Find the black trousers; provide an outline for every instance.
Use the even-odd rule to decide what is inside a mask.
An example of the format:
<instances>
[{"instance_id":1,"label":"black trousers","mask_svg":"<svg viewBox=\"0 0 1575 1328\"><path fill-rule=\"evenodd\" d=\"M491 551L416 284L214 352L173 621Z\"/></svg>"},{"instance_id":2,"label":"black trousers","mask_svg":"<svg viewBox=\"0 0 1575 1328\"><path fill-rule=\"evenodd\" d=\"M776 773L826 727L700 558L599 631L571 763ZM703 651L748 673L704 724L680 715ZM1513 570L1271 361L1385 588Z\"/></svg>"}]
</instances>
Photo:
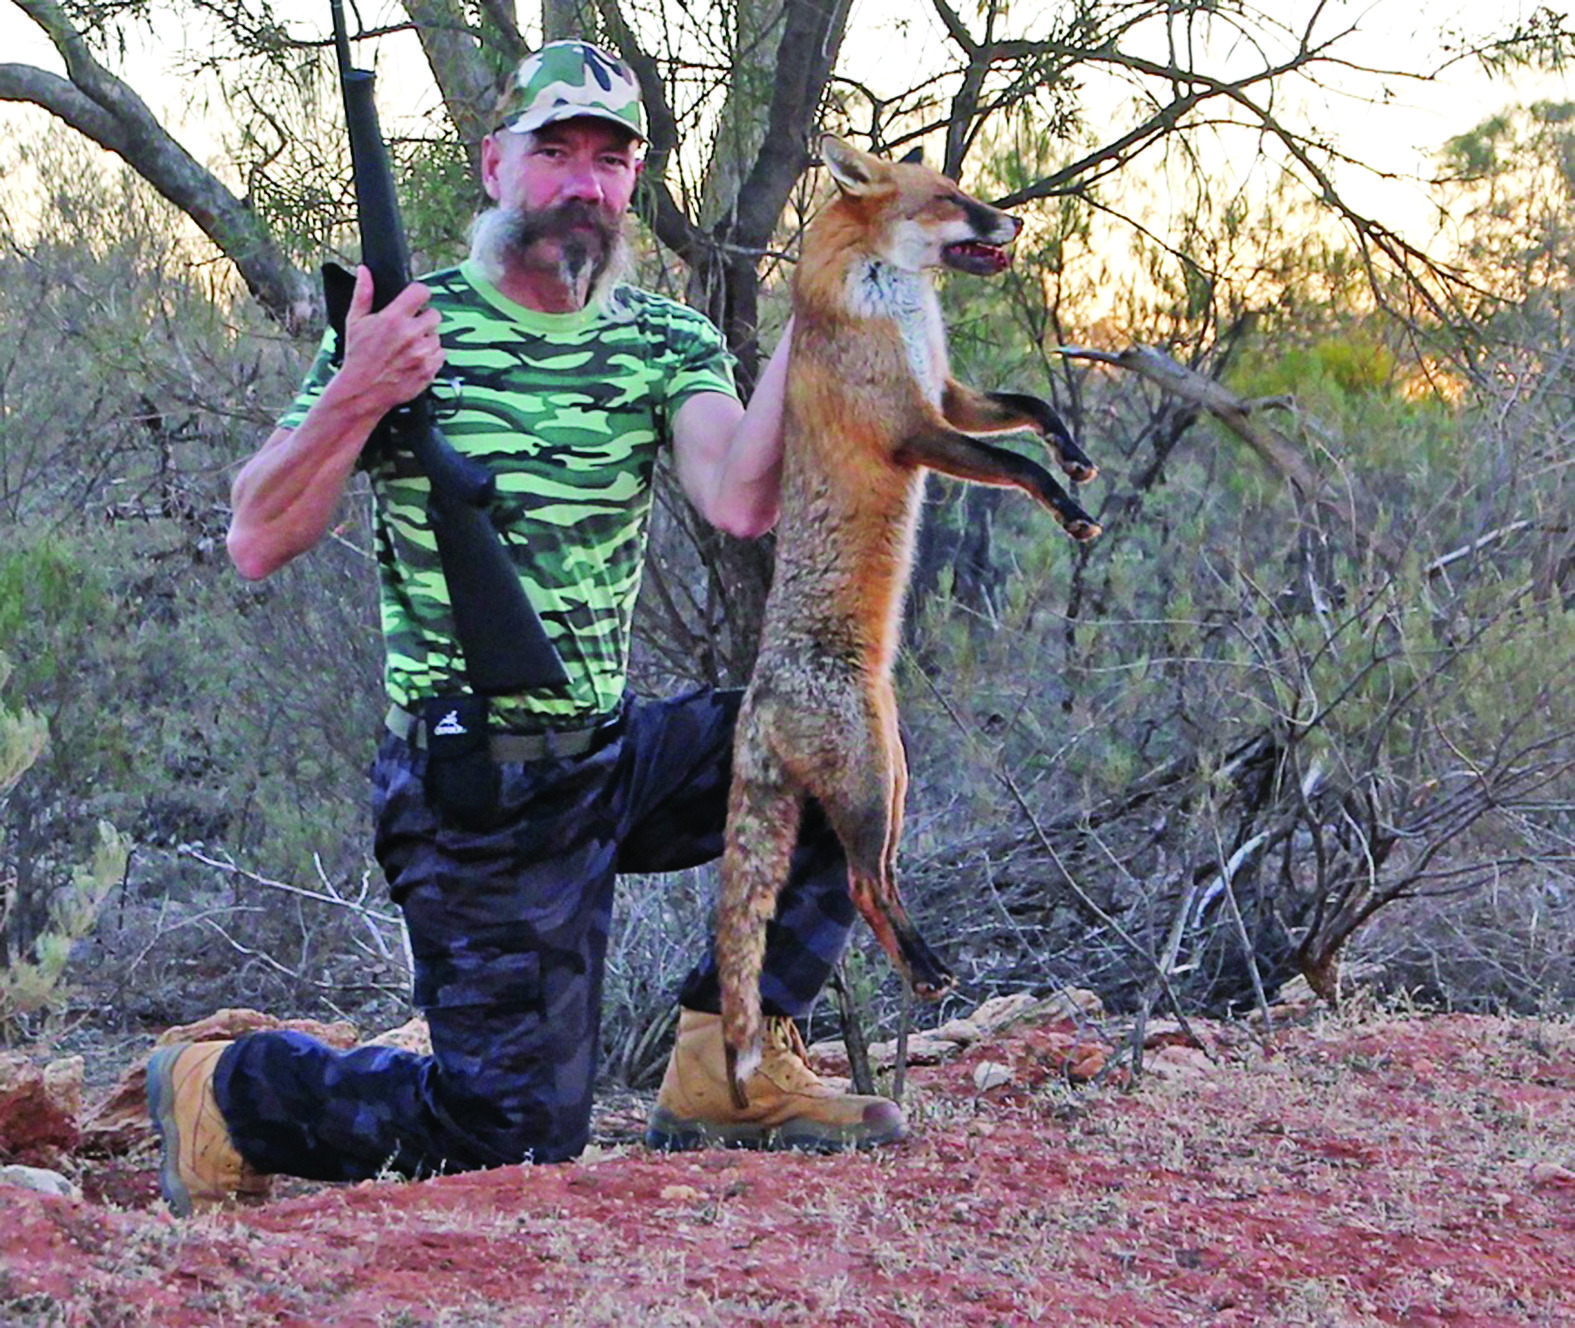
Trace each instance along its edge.
<instances>
[{"instance_id":1,"label":"black trousers","mask_svg":"<svg viewBox=\"0 0 1575 1328\"><path fill-rule=\"evenodd\" d=\"M631 704L621 735L586 757L502 766L501 822L485 833L448 826L424 796L425 753L387 734L375 762L376 853L406 919L415 965L415 1000L430 1022L434 1054L426 1058L383 1047L336 1052L298 1033L261 1033L241 1039L221 1059L215 1083L220 1108L241 1155L263 1172L337 1180L367 1179L385 1168L407 1175L574 1157L586 1144L596 1070L604 966L617 874L676 871L720 856L738 693L703 691L670 700ZM769 1014L806 1014L845 946L854 917L840 845L811 805L790 879L769 932L761 998ZM689 1009L717 1010L716 968L708 947L678 994Z\"/></svg>"}]
</instances>

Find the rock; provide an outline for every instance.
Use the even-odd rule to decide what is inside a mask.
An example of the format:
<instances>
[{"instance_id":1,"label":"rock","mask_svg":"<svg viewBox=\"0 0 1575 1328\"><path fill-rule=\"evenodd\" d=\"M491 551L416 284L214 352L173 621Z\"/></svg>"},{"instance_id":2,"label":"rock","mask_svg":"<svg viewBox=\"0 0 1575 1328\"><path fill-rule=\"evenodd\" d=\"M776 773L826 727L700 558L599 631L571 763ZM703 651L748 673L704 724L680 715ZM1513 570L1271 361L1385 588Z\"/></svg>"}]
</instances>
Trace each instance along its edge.
<instances>
[{"instance_id":1,"label":"rock","mask_svg":"<svg viewBox=\"0 0 1575 1328\"><path fill-rule=\"evenodd\" d=\"M1217 1049L1219 1042L1214 1030L1204 1021L1192 1021L1187 1027L1174 1020L1156 1020L1150 1022L1146 1030L1143 1045L1146 1052L1153 1052L1165 1047L1182 1047L1211 1053Z\"/></svg>"},{"instance_id":2,"label":"rock","mask_svg":"<svg viewBox=\"0 0 1575 1328\"><path fill-rule=\"evenodd\" d=\"M1064 1019L1076 1022L1102 1017L1104 1012L1102 1002L1095 992L1079 988L1066 988L1047 997L1038 998L1029 993L1013 993L992 998L982 1003L968 1019L984 1034L996 1033L1011 1025L1030 1019L1041 1021Z\"/></svg>"},{"instance_id":3,"label":"rock","mask_svg":"<svg viewBox=\"0 0 1575 1328\"><path fill-rule=\"evenodd\" d=\"M1162 1079L1182 1079L1202 1077L1215 1073L1215 1065L1204 1051L1194 1046L1168 1044L1143 1057L1144 1071Z\"/></svg>"},{"instance_id":4,"label":"rock","mask_svg":"<svg viewBox=\"0 0 1575 1328\"><path fill-rule=\"evenodd\" d=\"M1035 1083L1042 1082L1047 1076L1042 1072L1076 1083L1089 1082L1103 1071L1111 1051L1106 1045L1075 1029L1034 1027L1027 1030L1017 1037L1018 1044L1030 1055L1042 1071L1033 1076Z\"/></svg>"},{"instance_id":5,"label":"rock","mask_svg":"<svg viewBox=\"0 0 1575 1328\"><path fill-rule=\"evenodd\" d=\"M1531 1165L1528 1169L1528 1178L1534 1186L1550 1186L1575 1190L1575 1171L1556 1163L1540 1162Z\"/></svg>"},{"instance_id":6,"label":"rock","mask_svg":"<svg viewBox=\"0 0 1575 1328\"><path fill-rule=\"evenodd\" d=\"M806 1057L811 1068L820 1076L835 1075L849 1075L850 1066L844 1043L837 1039L828 1039L809 1045L806 1050Z\"/></svg>"},{"instance_id":7,"label":"rock","mask_svg":"<svg viewBox=\"0 0 1575 1328\"><path fill-rule=\"evenodd\" d=\"M906 1063L911 1066L920 1065L937 1065L960 1049L957 1043L938 1038L927 1032L910 1034L906 1050ZM872 1045L869 1050L871 1067L875 1069L887 1069L895 1066L897 1058L897 1040L893 1040Z\"/></svg>"},{"instance_id":8,"label":"rock","mask_svg":"<svg viewBox=\"0 0 1575 1328\"><path fill-rule=\"evenodd\" d=\"M1069 988L1043 999L1028 993L1014 993L987 999L967 1018L955 1018L932 1030L918 1030L910 1034L907 1050L907 1065L922 1066L941 1064L968 1047L997 1035L1009 1026L1029 1021L1065 1021L1077 1023L1104 1013L1098 994L1082 989ZM819 1073L847 1075L850 1066L844 1044L839 1040L826 1040L808 1047L809 1064ZM893 1039L869 1046L869 1062L874 1071L894 1068L897 1056L897 1040ZM1099 1065L1104 1063L1101 1051Z\"/></svg>"},{"instance_id":9,"label":"rock","mask_svg":"<svg viewBox=\"0 0 1575 1328\"><path fill-rule=\"evenodd\" d=\"M1288 1007L1310 1007L1319 1003L1320 999L1305 976L1298 974L1281 985L1276 999L1278 1005Z\"/></svg>"},{"instance_id":10,"label":"rock","mask_svg":"<svg viewBox=\"0 0 1575 1328\"><path fill-rule=\"evenodd\" d=\"M970 1017L970 1021L985 1033L992 1033L1024 1017L1039 1005L1039 1000L1029 993L1021 992L991 998L982 1003Z\"/></svg>"},{"instance_id":11,"label":"rock","mask_svg":"<svg viewBox=\"0 0 1575 1328\"><path fill-rule=\"evenodd\" d=\"M77 1055L50 1062L44 1068L43 1074L45 1090L51 1101L57 1103L62 1111L78 1119L81 1114L85 1061L82 1056Z\"/></svg>"},{"instance_id":12,"label":"rock","mask_svg":"<svg viewBox=\"0 0 1575 1328\"><path fill-rule=\"evenodd\" d=\"M976 1091L982 1093L1013 1081L1014 1075L1011 1067L997 1062L981 1061L973 1069L973 1080Z\"/></svg>"},{"instance_id":13,"label":"rock","mask_svg":"<svg viewBox=\"0 0 1575 1328\"><path fill-rule=\"evenodd\" d=\"M58 1172L42 1168L23 1165L0 1166L0 1185L9 1185L52 1196L81 1199L81 1192L72 1182Z\"/></svg>"},{"instance_id":14,"label":"rock","mask_svg":"<svg viewBox=\"0 0 1575 1328\"><path fill-rule=\"evenodd\" d=\"M1066 1066L1066 1076L1072 1083L1086 1083L1096 1078L1103 1072L1108 1061L1108 1054L1106 1048L1098 1044L1085 1042L1076 1045L1069 1056Z\"/></svg>"},{"instance_id":15,"label":"rock","mask_svg":"<svg viewBox=\"0 0 1575 1328\"><path fill-rule=\"evenodd\" d=\"M70 1152L79 1142L83 1061L77 1056L40 1067L21 1054L0 1054L0 1151L13 1158L35 1161L53 1161L59 1154Z\"/></svg>"},{"instance_id":16,"label":"rock","mask_svg":"<svg viewBox=\"0 0 1575 1328\"><path fill-rule=\"evenodd\" d=\"M934 1036L965 1047L980 1039L983 1035L983 1029L971 1018L955 1018L934 1030Z\"/></svg>"},{"instance_id":17,"label":"rock","mask_svg":"<svg viewBox=\"0 0 1575 1328\"><path fill-rule=\"evenodd\" d=\"M1059 1013L1071 1018L1095 1019L1104 1018L1105 1012L1102 1000L1097 993L1089 989L1067 987L1044 999L1047 1010Z\"/></svg>"},{"instance_id":18,"label":"rock","mask_svg":"<svg viewBox=\"0 0 1575 1328\"><path fill-rule=\"evenodd\" d=\"M430 1031L424 1017L417 1016L401 1026L384 1032L370 1039L366 1045L388 1046L408 1051L416 1055L427 1056L432 1054Z\"/></svg>"}]
</instances>

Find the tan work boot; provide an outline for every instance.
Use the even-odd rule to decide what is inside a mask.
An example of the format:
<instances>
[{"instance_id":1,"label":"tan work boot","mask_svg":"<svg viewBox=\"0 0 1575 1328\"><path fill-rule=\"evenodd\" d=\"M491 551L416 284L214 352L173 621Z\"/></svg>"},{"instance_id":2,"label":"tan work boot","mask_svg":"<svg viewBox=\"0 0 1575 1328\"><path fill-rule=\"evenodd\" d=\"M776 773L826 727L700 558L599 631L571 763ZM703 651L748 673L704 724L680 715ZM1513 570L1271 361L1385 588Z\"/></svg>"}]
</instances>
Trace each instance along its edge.
<instances>
[{"instance_id":1,"label":"tan work boot","mask_svg":"<svg viewBox=\"0 0 1575 1328\"><path fill-rule=\"evenodd\" d=\"M213 1076L220 1056L231 1043L224 1041L174 1044L155 1050L147 1066L147 1093L150 1116L160 1135L162 1155L159 1177L163 1198L177 1216L189 1216L195 1206L207 1207L230 1200L255 1203L267 1198L272 1179L249 1166L236 1151L218 1107L213 1089Z\"/></svg>"},{"instance_id":2,"label":"tan work boot","mask_svg":"<svg viewBox=\"0 0 1575 1328\"><path fill-rule=\"evenodd\" d=\"M769 1016L765 1021L761 1064L743 1086L749 1106L738 1109L730 1093L720 1015L682 1009L676 1041L644 1139L649 1148L676 1151L712 1146L764 1149L798 1149L826 1152L870 1147L900 1140L906 1132L901 1109L889 1099L841 1092L817 1077L806 1062L804 1043L792 1019Z\"/></svg>"}]
</instances>

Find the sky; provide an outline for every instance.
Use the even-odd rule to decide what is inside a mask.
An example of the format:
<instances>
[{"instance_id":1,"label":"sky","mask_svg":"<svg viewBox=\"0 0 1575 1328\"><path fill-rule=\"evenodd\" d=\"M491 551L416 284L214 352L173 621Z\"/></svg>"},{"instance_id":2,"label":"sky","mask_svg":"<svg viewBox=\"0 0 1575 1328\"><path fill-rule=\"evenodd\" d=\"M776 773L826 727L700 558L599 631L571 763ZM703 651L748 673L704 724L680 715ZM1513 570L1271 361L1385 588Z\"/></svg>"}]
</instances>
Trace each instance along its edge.
<instances>
[{"instance_id":1,"label":"sky","mask_svg":"<svg viewBox=\"0 0 1575 1328\"><path fill-rule=\"evenodd\" d=\"M1486 78L1477 66L1464 64L1428 82L1396 77L1379 81L1352 71L1333 87L1290 91L1342 147L1394 179L1347 169L1341 176L1342 189L1357 207L1397 224L1411 238L1424 244L1432 221L1421 184L1439 145L1517 100L1575 95L1564 76L1507 81ZM1347 49L1353 62L1396 69L1416 67L1435 59L1441 31L1528 16L1536 6L1521 0L1438 0L1424 9L1412 0L1327 0L1264 0L1264 7L1277 15L1297 16L1320 8L1325 31L1353 25L1357 31ZM945 41L936 23L912 0L856 0L842 64L881 92L897 92ZM139 70L130 81L199 159L212 163L219 154L219 137L208 109L181 68L179 40L162 40L133 52L127 67ZM437 101L412 38L381 41L374 53L380 70L385 125L396 126L398 110L387 90L397 87L414 111L430 107ZM8 0L0 0L0 47L9 59L59 71L62 64L41 32ZM319 0L280 0L279 12L308 28L327 29L327 5ZM1211 68L1225 70L1258 59L1257 53L1216 38L1210 53ZM0 131L49 122L46 115L0 103ZM1088 87L1096 118L1103 98L1113 116L1122 89L1093 80ZM1047 12L1055 0L1016 0L1011 12L1018 23L1036 2ZM372 0L362 9L369 23L378 21L379 10L393 11L391 0ZM362 47L357 62L373 54Z\"/></svg>"}]
</instances>

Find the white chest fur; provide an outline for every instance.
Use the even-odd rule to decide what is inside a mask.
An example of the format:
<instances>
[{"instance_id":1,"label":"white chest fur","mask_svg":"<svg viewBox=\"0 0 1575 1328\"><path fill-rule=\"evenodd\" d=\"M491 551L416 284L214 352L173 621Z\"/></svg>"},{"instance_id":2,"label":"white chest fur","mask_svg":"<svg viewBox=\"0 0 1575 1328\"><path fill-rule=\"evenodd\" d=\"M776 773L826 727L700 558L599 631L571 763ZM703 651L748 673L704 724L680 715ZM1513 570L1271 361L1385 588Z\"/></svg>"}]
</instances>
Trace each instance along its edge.
<instances>
[{"instance_id":1,"label":"white chest fur","mask_svg":"<svg viewBox=\"0 0 1575 1328\"><path fill-rule=\"evenodd\" d=\"M892 321L901 337L912 374L926 398L939 406L946 375L944 332L938 301L928 278L922 273L908 272L875 259L856 266L849 275L849 306L857 317Z\"/></svg>"}]
</instances>

